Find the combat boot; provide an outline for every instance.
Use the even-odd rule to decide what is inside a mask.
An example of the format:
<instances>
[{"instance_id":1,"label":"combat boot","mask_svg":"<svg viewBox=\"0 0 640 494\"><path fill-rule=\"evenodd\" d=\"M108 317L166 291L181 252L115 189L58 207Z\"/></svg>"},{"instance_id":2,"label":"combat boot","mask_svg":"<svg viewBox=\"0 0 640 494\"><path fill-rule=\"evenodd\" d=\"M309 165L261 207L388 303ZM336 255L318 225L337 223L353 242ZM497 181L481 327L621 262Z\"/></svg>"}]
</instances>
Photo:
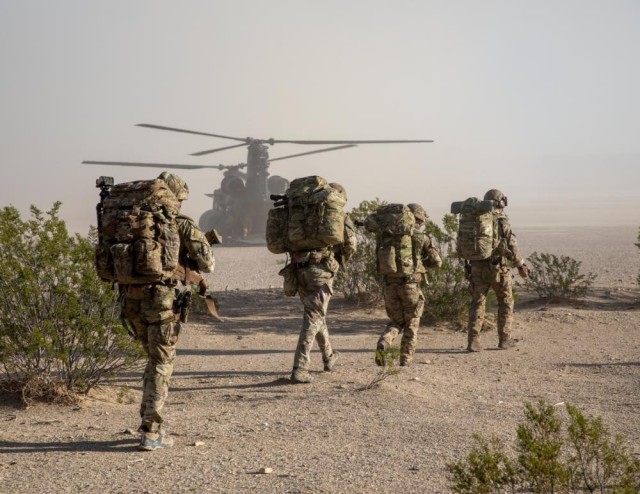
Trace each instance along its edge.
<instances>
[{"instance_id":1,"label":"combat boot","mask_svg":"<svg viewBox=\"0 0 640 494\"><path fill-rule=\"evenodd\" d=\"M145 451L152 451L156 449L163 448L171 448L173 445L173 440L167 433L160 431L155 432L143 432L141 437L141 441L137 448L138 450Z\"/></svg>"},{"instance_id":2,"label":"combat boot","mask_svg":"<svg viewBox=\"0 0 640 494\"><path fill-rule=\"evenodd\" d=\"M411 365L413 358L410 356L402 354L400 357L400 361L399 365L404 367L406 366L407 367Z\"/></svg>"},{"instance_id":3,"label":"combat boot","mask_svg":"<svg viewBox=\"0 0 640 494\"><path fill-rule=\"evenodd\" d=\"M384 340L380 340L377 345L375 356L375 363L379 366L385 366L386 362L385 361L385 357L384 353L388 346L388 342Z\"/></svg>"},{"instance_id":4,"label":"combat boot","mask_svg":"<svg viewBox=\"0 0 640 494\"><path fill-rule=\"evenodd\" d=\"M295 384L304 383L311 383L314 379L306 369L294 368L290 378L290 381Z\"/></svg>"},{"instance_id":5,"label":"combat boot","mask_svg":"<svg viewBox=\"0 0 640 494\"><path fill-rule=\"evenodd\" d=\"M515 348L517 345L516 340L507 335L504 335L500 337L499 342L499 346L498 344L499 349L505 350Z\"/></svg>"},{"instance_id":6,"label":"combat boot","mask_svg":"<svg viewBox=\"0 0 640 494\"><path fill-rule=\"evenodd\" d=\"M338 359L338 352L334 351L330 357L323 359L324 365L324 371L329 372L331 372L334 368Z\"/></svg>"},{"instance_id":7,"label":"combat boot","mask_svg":"<svg viewBox=\"0 0 640 494\"><path fill-rule=\"evenodd\" d=\"M482 351L482 347L480 344L480 338L477 336L473 336L468 338L468 342L467 351L470 352L478 352Z\"/></svg>"}]
</instances>

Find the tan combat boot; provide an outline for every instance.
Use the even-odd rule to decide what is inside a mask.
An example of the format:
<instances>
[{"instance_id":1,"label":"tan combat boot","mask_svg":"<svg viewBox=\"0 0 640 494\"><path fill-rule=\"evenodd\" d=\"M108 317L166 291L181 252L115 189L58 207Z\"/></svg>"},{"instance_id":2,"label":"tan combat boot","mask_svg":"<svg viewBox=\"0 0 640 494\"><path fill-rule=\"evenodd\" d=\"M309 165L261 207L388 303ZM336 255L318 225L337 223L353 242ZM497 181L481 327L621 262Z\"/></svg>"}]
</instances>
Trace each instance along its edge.
<instances>
[{"instance_id":1,"label":"tan combat boot","mask_svg":"<svg viewBox=\"0 0 640 494\"><path fill-rule=\"evenodd\" d=\"M478 352L482 351L482 347L480 344L480 337L478 336L469 336L468 341L467 351L470 352Z\"/></svg>"},{"instance_id":2,"label":"tan combat boot","mask_svg":"<svg viewBox=\"0 0 640 494\"><path fill-rule=\"evenodd\" d=\"M330 357L323 359L324 367L324 371L329 372L330 372L334 369L338 359L338 352L334 351Z\"/></svg>"},{"instance_id":3,"label":"tan combat boot","mask_svg":"<svg viewBox=\"0 0 640 494\"><path fill-rule=\"evenodd\" d=\"M386 362L385 363L385 358L384 351L389 347L387 340L379 340L377 344L375 355L375 363L379 366L385 366Z\"/></svg>"},{"instance_id":4,"label":"tan combat boot","mask_svg":"<svg viewBox=\"0 0 640 494\"><path fill-rule=\"evenodd\" d=\"M516 340L515 340L508 335L501 335L499 340L499 344L498 347L503 350L515 348L517 345Z\"/></svg>"},{"instance_id":5,"label":"tan combat boot","mask_svg":"<svg viewBox=\"0 0 640 494\"><path fill-rule=\"evenodd\" d=\"M294 368L291 375L290 380L293 384L306 383L311 383L314 379L306 369Z\"/></svg>"}]
</instances>

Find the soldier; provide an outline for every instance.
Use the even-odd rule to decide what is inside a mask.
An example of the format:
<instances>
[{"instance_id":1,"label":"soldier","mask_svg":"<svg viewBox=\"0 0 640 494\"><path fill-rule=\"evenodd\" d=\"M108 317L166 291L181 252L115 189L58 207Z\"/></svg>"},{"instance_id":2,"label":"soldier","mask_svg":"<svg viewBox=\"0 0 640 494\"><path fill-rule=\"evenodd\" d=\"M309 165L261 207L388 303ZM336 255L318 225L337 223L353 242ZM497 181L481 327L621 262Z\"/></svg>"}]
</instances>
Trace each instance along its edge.
<instances>
[{"instance_id":1,"label":"soldier","mask_svg":"<svg viewBox=\"0 0 640 494\"><path fill-rule=\"evenodd\" d=\"M511 266L516 267L520 276L524 279L528 277L529 271L519 253L515 235L512 231L509 219L504 210L508 203L507 197L499 190L491 189L484 195L484 200L490 200L494 202L493 218L494 222L494 231L498 234L497 245L491 258L475 261L467 261L466 269L468 274L469 286L472 297L468 325L468 352L477 352L482 350L480 343L480 332L485 318L485 300L489 289L493 289L496 295L498 306L498 323L499 349L508 349L517 346L511 335L511 328L513 316L512 276L510 272Z\"/></svg>"},{"instance_id":2,"label":"soldier","mask_svg":"<svg viewBox=\"0 0 640 494\"><path fill-rule=\"evenodd\" d=\"M159 448L170 448L173 444L173 440L166 431L163 425L162 409L167 396L176 353L176 346L180 330L179 314L175 314L176 298L182 296L177 286L177 282L181 277L176 276L172 279L157 283L120 285L124 317L133 327L137 338L141 343L147 356L147 362L143 377L143 394L140 408L141 424L138 430L141 434L140 450L149 451ZM192 269L207 273L213 271L215 263L211 247L205 236L191 219L180 214L176 219L180 240L180 260L188 259ZM176 175L163 172L158 178L163 179L181 203L188 198L188 188L185 182Z\"/></svg>"},{"instance_id":3,"label":"soldier","mask_svg":"<svg viewBox=\"0 0 640 494\"><path fill-rule=\"evenodd\" d=\"M344 265L355 251L357 244L353 223L347 214L344 229L344 242L335 246L307 251L292 252L291 256L294 273L298 288L298 294L304 306L304 314L301 332L295 353L291 378L291 383L311 383L313 379L309 372L310 360L310 353L315 339L321 351L324 365L324 371L332 371L339 355L332 348L326 323L326 315L330 299L333 293L332 289L334 278L340 267ZM346 190L339 184L331 182L330 186L341 193L346 201Z\"/></svg>"},{"instance_id":4,"label":"soldier","mask_svg":"<svg viewBox=\"0 0 640 494\"><path fill-rule=\"evenodd\" d=\"M419 284L426 278L426 267L433 268L441 266L442 262L438 251L434 246L431 239L423 230L428 215L420 204L412 203L407 206L411 211L415 219L414 233L411 238L411 256L413 260L413 274L385 274L383 278L384 285L383 290L386 311L390 320L378 341L375 359L377 365L384 366L385 362L383 353L400 333L402 334L400 366L409 366L412 362L415 351L420 320L424 307L425 298Z\"/></svg>"}]
</instances>

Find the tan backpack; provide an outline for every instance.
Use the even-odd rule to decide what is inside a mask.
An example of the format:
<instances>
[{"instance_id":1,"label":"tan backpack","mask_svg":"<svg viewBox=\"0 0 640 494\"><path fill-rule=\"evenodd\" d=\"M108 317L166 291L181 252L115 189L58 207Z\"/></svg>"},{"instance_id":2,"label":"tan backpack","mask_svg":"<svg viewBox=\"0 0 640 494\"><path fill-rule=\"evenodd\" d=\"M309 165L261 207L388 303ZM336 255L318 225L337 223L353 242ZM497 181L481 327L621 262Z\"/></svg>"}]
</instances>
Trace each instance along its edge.
<instances>
[{"instance_id":1,"label":"tan backpack","mask_svg":"<svg viewBox=\"0 0 640 494\"><path fill-rule=\"evenodd\" d=\"M451 210L452 214L459 214L459 226L457 238L457 253L460 258L467 260L482 260L490 258L498 244L498 235L497 226L492 212L494 207L493 201L487 200L482 201L474 197L470 197L464 201L452 203Z\"/></svg>"},{"instance_id":2,"label":"tan backpack","mask_svg":"<svg viewBox=\"0 0 640 494\"><path fill-rule=\"evenodd\" d=\"M99 241L96 247L96 267L98 274L103 280L127 284L158 282L171 278L178 264L180 241L176 220L180 207L180 202L162 179L129 182L114 185L102 205L102 214L98 230Z\"/></svg>"},{"instance_id":3,"label":"tan backpack","mask_svg":"<svg viewBox=\"0 0 640 494\"><path fill-rule=\"evenodd\" d=\"M273 253L293 252L303 250L319 249L342 243L344 239L344 226L346 214L343 209L346 201L343 194L329 185L324 178L317 176L310 176L293 180L286 192L280 206L270 210L267 221L266 234L267 247Z\"/></svg>"},{"instance_id":4,"label":"tan backpack","mask_svg":"<svg viewBox=\"0 0 640 494\"><path fill-rule=\"evenodd\" d=\"M366 218L364 227L368 230L376 233L376 265L378 274L389 276L405 276L415 273L416 261L413 250L412 236L414 232L415 218L412 212L407 206L400 204L388 204L377 209L377 211Z\"/></svg>"}]
</instances>

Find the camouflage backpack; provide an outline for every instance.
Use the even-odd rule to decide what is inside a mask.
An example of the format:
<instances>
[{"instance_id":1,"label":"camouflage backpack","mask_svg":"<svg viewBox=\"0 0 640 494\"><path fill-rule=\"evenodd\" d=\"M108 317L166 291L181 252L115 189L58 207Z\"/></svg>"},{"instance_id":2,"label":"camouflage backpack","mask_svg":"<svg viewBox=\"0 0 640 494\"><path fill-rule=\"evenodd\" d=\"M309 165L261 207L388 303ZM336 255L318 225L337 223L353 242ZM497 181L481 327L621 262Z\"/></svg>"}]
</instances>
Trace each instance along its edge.
<instances>
[{"instance_id":1,"label":"camouflage backpack","mask_svg":"<svg viewBox=\"0 0 640 494\"><path fill-rule=\"evenodd\" d=\"M376 233L376 266L378 274L390 276L405 276L415 273L416 261L413 250L412 236L414 232L415 218L411 211L407 206L400 204L388 204L379 208L376 212L368 216L365 221L365 228L369 231Z\"/></svg>"},{"instance_id":2,"label":"camouflage backpack","mask_svg":"<svg viewBox=\"0 0 640 494\"><path fill-rule=\"evenodd\" d=\"M451 212L459 215L459 226L457 238L457 253L460 258L471 261L488 259L492 256L499 240L497 229L493 214L494 202L489 200L482 201L474 197L470 197L464 201L451 203Z\"/></svg>"},{"instance_id":3,"label":"camouflage backpack","mask_svg":"<svg viewBox=\"0 0 640 494\"><path fill-rule=\"evenodd\" d=\"M123 183L113 186L109 195L102 204L102 216L98 231L99 241L96 247L96 268L99 276L104 280L127 284L145 283L162 281L170 278L178 264L180 241L176 220L180 207L180 202L169 188L164 180L156 179Z\"/></svg>"},{"instance_id":4,"label":"camouflage backpack","mask_svg":"<svg viewBox=\"0 0 640 494\"><path fill-rule=\"evenodd\" d=\"M339 191L330 186L324 178L317 176L310 176L293 180L285 194L286 198L283 205L269 211L266 230L267 247L271 252L276 253L324 248L342 243L344 239L344 224L346 214L343 209L346 202L344 195Z\"/></svg>"}]
</instances>

